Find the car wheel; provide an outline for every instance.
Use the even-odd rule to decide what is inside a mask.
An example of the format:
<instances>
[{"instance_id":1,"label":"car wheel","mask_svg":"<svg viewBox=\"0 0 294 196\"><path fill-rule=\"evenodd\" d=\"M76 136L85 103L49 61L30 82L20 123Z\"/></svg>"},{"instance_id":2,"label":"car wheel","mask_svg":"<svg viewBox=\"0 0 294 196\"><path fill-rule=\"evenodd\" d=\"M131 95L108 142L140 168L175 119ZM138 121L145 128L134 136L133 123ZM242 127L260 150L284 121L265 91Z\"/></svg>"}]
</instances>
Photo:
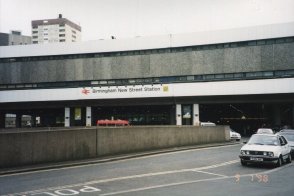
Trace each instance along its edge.
<instances>
[{"instance_id":1,"label":"car wheel","mask_svg":"<svg viewBox=\"0 0 294 196\"><path fill-rule=\"evenodd\" d=\"M278 167L282 166L282 157L280 156L276 165L276 167Z\"/></svg>"},{"instance_id":2,"label":"car wheel","mask_svg":"<svg viewBox=\"0 0 294 196\"><path fill-rule=\"evenodd\" d=\"M242 166L246 166L247 164L247 162L241 160L241 164Z\"/></svg>"},{"instance_id":3,"label":"car wheel","mask_svg":"<svg viewBox=\"0 0 294 196\"><path fill-rule=\"evenodd\" d=\"M287 163L291 163L292 161L291 154L289 154L287 159Z\"/></svg>"}]
</instances>

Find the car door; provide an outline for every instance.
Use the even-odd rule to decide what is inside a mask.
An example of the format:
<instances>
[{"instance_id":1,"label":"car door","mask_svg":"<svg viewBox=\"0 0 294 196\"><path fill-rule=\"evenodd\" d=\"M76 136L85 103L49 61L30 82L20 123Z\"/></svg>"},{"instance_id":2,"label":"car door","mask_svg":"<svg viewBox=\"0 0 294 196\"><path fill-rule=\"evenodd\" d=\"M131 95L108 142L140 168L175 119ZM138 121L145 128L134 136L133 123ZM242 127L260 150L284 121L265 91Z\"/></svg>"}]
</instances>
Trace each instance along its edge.
<instances>
[{"instance_id":1,"label":"car door","mask_svg":"<svg viewBox=\"0 0 294 196\"><path fill-rule=\"evenodd\" d=\"M286 140L283 136L279 136L279 140L281 145L281 151L283 158L287 158L284 156L289 154L289 146Z\"/></svg>"}]
</instances>

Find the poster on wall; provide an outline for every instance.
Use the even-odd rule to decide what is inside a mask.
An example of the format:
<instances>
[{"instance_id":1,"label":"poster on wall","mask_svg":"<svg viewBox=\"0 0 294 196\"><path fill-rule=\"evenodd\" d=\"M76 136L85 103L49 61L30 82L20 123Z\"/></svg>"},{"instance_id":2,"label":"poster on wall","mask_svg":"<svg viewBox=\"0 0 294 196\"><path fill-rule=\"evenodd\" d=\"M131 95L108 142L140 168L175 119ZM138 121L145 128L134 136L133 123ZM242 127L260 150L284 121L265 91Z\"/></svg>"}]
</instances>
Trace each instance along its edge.
<instances>
[{"instance_id":1,"label":"poster on wall","mask_svg":"<svg viewBox=\"0 0 294 196\"><path fill-rule=\"evenodd\" d=\"M75 108L74 112L75 110L74 115L75 113L74 117L75 115L75 120L81 120L81 108Z\"/></svg>"}]
</instances>

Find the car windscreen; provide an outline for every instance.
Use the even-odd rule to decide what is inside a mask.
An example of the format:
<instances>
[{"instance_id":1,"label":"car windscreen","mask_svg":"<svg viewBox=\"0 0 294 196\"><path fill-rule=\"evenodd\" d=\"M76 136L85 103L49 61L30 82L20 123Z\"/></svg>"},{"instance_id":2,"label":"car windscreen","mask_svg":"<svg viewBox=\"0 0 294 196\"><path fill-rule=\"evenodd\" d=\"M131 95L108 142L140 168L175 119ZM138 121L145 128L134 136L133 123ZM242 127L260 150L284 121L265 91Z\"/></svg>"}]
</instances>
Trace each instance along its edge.
<instances>
[{"instance_id":1,"label":"car windscreen","mask_svg":"<svg viewBox=\"0 0 294 196\"><path fill-rule=\"evenodd\" d=\"M277 146L279 144L276 136L259 135L253 135L248 142L249 145L254 145L252 144L259 145L272 145Z\"/></svg>"}]
</instances>

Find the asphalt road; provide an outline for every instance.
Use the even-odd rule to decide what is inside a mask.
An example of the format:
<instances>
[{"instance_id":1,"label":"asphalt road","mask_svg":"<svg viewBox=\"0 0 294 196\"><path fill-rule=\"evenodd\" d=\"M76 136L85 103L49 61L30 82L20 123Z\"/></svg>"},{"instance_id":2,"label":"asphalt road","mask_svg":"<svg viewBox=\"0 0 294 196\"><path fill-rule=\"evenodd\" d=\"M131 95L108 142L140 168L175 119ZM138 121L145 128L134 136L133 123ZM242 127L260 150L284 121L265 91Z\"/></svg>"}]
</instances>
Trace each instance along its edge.
<instances>
[{"instance_id":1,"label":"asphalt road","mask_svg":"<svg viewBox=\"0 0 294 196\"><path fill-rule=\"evenodd\" d=\"M294 163L286 164L279 168L275 168L271 166L249 166L245 167L241 166L238 156L242 144L201 149L197 149L159 154L117 161L72 167L6 175L0 176L0 195L19 195L23 196L40 195L49 195L53 196L64 195L96 195L105 196L109 195L132 196L150 196L154 195L167 196L177 195L182 196L192 196L199 195L203 196L218 195L222 196L227 195L293 195L294 191Z\"/></svg>"}]
</instances>

